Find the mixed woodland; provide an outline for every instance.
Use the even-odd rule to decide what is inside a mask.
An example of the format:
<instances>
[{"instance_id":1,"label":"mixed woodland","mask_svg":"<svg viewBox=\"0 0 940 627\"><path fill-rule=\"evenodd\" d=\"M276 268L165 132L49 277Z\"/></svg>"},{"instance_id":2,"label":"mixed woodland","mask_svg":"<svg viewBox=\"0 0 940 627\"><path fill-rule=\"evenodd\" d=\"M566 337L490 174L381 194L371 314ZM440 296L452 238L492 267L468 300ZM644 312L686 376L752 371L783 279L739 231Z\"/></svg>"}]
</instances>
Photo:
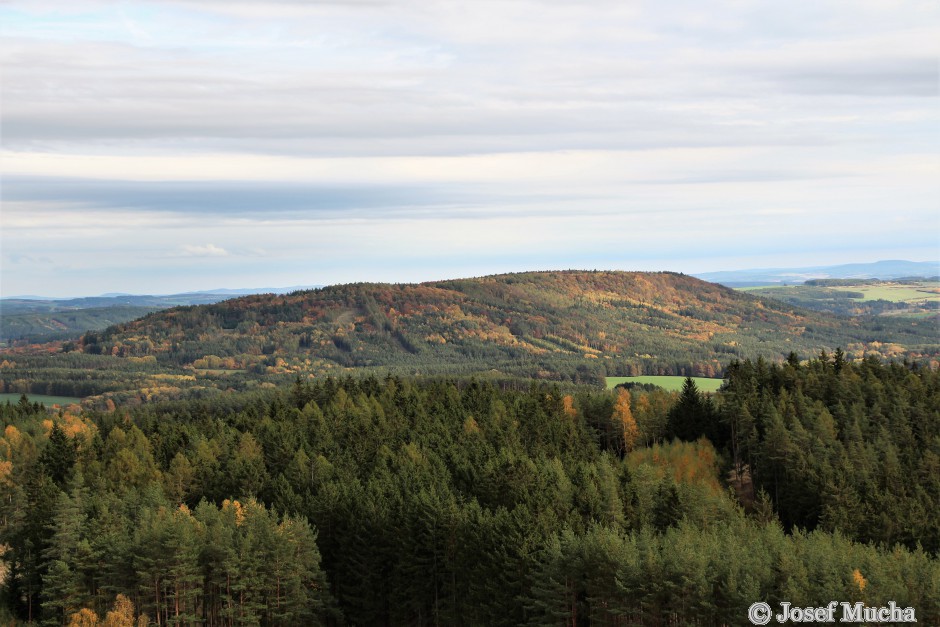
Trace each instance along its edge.
<instances>
[{"instance_id":1,"label":"mixed woodland","mask_svg":"<svg viewBox=\"0 0 940 627\"><path fill-rule=\"evenodd\" d=\"M0 406L4 429L0 445L0 542L3 546L2 611L5 619L47 625L747 625L747 607L756 600L815 607L834 600L915 607L920 624L940 624L940 372L934 367L870 357L855 360L841 350L802 360L794 353L782 361L735 359L725 367L725 386L713 396L700 393L690 378L680 393L635 388L610 391L550 382L504 382L468 377L337 376L301 377L286 385L95 410L74 407L51 411L26 399ZM182 358L170 328L166 337L155 336L153 351L169 342L168 359ZM95 344L127 339L127 329Z\"/></svg>"}]
</instances>

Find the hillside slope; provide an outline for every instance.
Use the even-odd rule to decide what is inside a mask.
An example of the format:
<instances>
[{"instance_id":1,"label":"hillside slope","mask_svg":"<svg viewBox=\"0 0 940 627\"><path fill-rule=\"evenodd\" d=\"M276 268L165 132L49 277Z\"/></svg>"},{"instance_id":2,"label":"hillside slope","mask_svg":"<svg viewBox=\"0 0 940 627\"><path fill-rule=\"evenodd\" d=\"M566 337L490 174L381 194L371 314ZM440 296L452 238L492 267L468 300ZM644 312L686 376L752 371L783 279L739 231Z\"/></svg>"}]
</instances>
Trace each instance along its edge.
<instances>
[{"instance_id":1,"label":"hillside slope","mask_svg":"<svg viewBox=\"0 0 940 627\"><path fill-rule=\"evenodd\" d=\"M764 300L688 276L670 273L562 271L512 274L418 284L351 284L281 295L248 296L211 305L175 308L83 337L82 348L86 353L141 357L153 356L161 363L198 368L253 368L261 372L318 372L339 368L379 367L397 371L452 374L490 370L535 377L593 379L600 375L673 374L716 375L729 360L738 357L780 359L792 350L804 356L842 346L851 357L870 353L918 358L939 352L929 324L854 321L802 310L771 300Z\"/></svg>"},{"instance_id":2,"label":"hillside slope","mask_svg":"<svg viewBox=\"0 0 940 627\"><path fill-rule=\"evenodd\" d=\"M115 306L69 310L46 313L28 313L8 314L0 309L0 342L16 341L45 342L60 339L73 339L90 330L101 330L113 325L133 320L159 309L158 307Z\"/></svg>"},{"instance_id":3,"label":"hillside slope","mask_svg":"<svg viewBox=\"0 0 940 627\"><path fill-rule=\"evenodd\" d=\"M218 289L208 291L166 295L143 295L121 294L64 299L0 298L0 342L12 341L20 344L78 338L83 332L102 330L112 325L134 320L151 312L178 306L216 303L237 296L264 293L286 293L300 288L273 288L269 289L246 289L240 290Z\"/></svg>"}]
</instances>

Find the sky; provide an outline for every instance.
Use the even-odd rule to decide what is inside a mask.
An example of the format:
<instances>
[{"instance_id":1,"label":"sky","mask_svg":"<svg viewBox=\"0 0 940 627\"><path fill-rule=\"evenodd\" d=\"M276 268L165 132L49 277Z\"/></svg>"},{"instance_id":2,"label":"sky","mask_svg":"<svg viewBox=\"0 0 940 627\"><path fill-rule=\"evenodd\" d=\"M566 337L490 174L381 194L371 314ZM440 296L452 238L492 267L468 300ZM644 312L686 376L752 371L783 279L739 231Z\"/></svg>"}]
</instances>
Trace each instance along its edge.
<instances>
[{"instance_id":1,"label":"sky","mask_svg":"<svg viewBox=\"0 0 940 627\"><path fill-rule=\"evenodd\" d=\"M274 287L369 281L410 282L528 270L577 268L698 272L759 267L790 267L895 259L940 260L940 4L932 0L655 1L475 0L166 0L162 1L0 0L0 295L80 296L111 292L168 293L218 288Z\"/></svg>"}]
</instances>

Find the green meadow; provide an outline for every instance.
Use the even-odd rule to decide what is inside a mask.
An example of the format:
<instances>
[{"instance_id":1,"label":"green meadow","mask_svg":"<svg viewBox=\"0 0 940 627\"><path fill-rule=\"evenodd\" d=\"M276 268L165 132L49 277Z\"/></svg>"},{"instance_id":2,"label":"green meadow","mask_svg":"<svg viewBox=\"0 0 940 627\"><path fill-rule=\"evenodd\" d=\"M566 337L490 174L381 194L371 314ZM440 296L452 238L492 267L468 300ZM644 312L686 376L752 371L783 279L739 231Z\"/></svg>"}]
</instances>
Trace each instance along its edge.
<instances>
[{"instance_id":1,"label":"green meadow","mask_svg":"<svg viewBox=\"0 0 940 627\"><path fill-rule=\"evenodd\" d=\"M617 385L622 383L631 382L656 385L663 388L668 391L681 391L686 377L680 376L636 376L634 377L606 377L606 384L608 389L612 389ZM698 377L692 377L699 391L708 392L713 392L717 391L724 381L722 379L718 379Z\"/></svg>"},{"instance_id":2,"label":"green meadow","mask_svg":"<svg viewBox=\"0 0 940 627\"><path fill-rule=\"evenodd\" d=\"M940 284L933 282L910 284L888 284L855 286L847 289L862 292L864 296L863 300L887 300L893 302L921 302L927 300L936 302L940 300Z\"/></svg>"},{"instance_id":3,"label":"green meadow","mask_svg":"<svg viewBox=\"0 0 940 627\"><path fill-rule=\"evenodd\" d=\"M940 305L940 281L892 281L860 280L856 283L848 280L784 286L780 285L743 288L742 290L754 295L773 299L804 308L855 317L860 316L895 316L914 319L936 316Z\"/></svg>"},{"instance_id":4,"label":"green meadow","mask_svg":"<svg viewBox=\"0 0 940 627\"><path fill-rule=\"evenodd\" d=\"M799 285L787 284L768 284L766 285L753 285L742 287L734 287L735 291L750 292L759 290L780 289L797 286Z\"/></svg>"},{"instance_id":5,"label":"green meadow","mask_svg":"<svg viewBox=\"0 0 940 627\"><path fill-rule=\"evenodd\" d=\"M863 301L884 300L892 302L921 303L925 301L940 302L940 282L930 281L915 281L904 283L885 282L874 284L859 283L855 285L850 284L831 286L809 286L797 284L775 284L743 287L734 289L744 292L764 292L770 290L780 290L787 293L798 294L805 291L808 296L819 290L828 288L837 291L846 291L863 293L863 297L855 300Z\"/></svg>"},{"instance_id":6,"label":"green meadow","mask_svg":"<svg viewBox=\"0 0 940 627\"><path fill-rule=\"evenodd\" d=\"M71 404L80 404L82 399L75 397L56 396L35 394L27 394L28 399L32 404L37 402L49 407L53 405L58 405L64 407ZM0 393L0 404L8 402L15 404L20 401L21 393Z\"/></svg>"}]
</instances>

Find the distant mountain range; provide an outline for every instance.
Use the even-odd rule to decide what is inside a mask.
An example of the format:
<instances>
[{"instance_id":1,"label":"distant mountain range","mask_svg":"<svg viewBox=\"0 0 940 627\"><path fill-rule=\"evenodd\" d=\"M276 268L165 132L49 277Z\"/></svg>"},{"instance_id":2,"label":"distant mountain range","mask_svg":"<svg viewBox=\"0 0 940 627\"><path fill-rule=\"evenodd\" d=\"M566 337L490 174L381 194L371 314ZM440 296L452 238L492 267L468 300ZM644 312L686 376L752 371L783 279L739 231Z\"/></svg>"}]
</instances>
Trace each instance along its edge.
<instances>
[{"instance_id":1,"label":"distant mountain range","mask_svg":"<svg viewBox=\"0 0 940 627\"><path fill-rule=\"evenodd\" d=\"M76 308L137 304L163 304L170 303L171 305L204 304L210 302L217 302L227 297L269 293L282 294L300 290L316 289L323 285L302 285L302 286L254 288L239 288L235 289L221 288L162 295L138 295L126 293L112 292L90 297L65 298L34 295L19 295L0 298L0 306L20 301L35 301L54 303L53 307L69 307ZM219 296L223 298L213 298Z\"/></svg>"},{"instance_id":2,"label":"distant mountain range","mask_svg":"<svg viewBox=\"0 0 940 627\"><path fill-rule=\"evenodd\" d=\"M875 278L884 280L915 277L931 278L940 275L940 261L917 262L898 260L883 260L871 263L858 263L838 265L789 268L776 268L723 271L693 274L698 278L732 287L773 284L800 284L807 280L822 278L847 279L870 279Z\"/></svg>"}]
</instances>

